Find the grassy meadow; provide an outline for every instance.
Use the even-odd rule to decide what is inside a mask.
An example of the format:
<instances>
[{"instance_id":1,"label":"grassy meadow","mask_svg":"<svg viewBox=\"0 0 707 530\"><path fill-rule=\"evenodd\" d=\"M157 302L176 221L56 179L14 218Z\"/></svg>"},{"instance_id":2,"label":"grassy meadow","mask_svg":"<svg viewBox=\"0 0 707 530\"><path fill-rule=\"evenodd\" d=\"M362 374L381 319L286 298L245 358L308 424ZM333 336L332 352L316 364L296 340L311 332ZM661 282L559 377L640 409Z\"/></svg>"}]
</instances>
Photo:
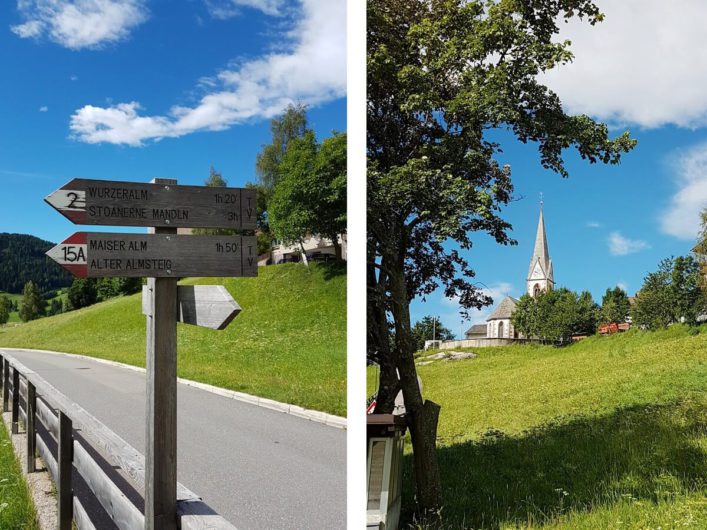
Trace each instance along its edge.
<instances>
[{"instance_id":1,"label":"grassy meadow","mask_svg":"<svg viewBox=\"0 0 707 530\"><path fill-rule=\"evenodd\" d=\"M486 528L609 529L707 528L707 326L694 329L676 325L665 331L651 332L633 331L611 337L593 337L564 348L529 345L476 349L477 359L434 363L418 367L425 397L441 404L438 449L444 492L441 528L458 529ZM416 522L410 445L406 446L403 521L414 528L427 528L428 524Z\"/></svg>"},{"instance_id":2,"label":"grassy meadow","mask_svg":"<svg viewBox=\"0 0 707 530\"><path fill-rule=\"evenodd\" d=\"M31 530L40 529L36 520L36 514L29 490L23 476L4 423L0 421L0 529L16 529Z\"/></svg>"},{"instance_id":3,"label":"grassy meadow","mask_svg":"<svg viewBox=\"0 0 707 530\"><path fill-rule=\"evenodd\" d=\"M223 332L178 324L178 373L180 377L340 415L346 415L346 269L341 265L312 263L308 269L301 264L287 264L259 268L258 278L214 278L182 281L186 284L224 284L242 309L242 313ZM86 308L12 327L0 328L0 346L56 350L113 360L145 367L145 318L141 311L141 294L128 297L120 297Z\"/></svg>"}]
</instances>

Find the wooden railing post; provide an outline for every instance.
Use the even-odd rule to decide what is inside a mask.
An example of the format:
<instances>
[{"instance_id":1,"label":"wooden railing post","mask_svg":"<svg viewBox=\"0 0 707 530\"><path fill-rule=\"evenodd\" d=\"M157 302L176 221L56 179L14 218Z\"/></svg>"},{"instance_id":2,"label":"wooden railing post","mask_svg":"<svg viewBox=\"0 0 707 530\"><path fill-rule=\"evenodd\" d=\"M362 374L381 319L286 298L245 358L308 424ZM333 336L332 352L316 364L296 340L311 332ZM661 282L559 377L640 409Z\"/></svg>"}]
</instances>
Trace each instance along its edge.
<instances>
[{"instance_id":1,"label":"wooden railing post","mask_svg":"<svg viewBox=\"0 0 707 530\"><path fill-rule=\"evenodd\" d=\"M27 472L31 473L35 471L36 457L36 432L35 428L36 416L36 390L34 385L27 379L26 411L27 415L26 429L27 441Z\"/></svg>"},{"instance_id":2,"label":"wooden railing post","mask_svg":"<svg viewBox=\"0 0 707 530\"><path fill-rule=\"evenodd\" d=\"M73 449L72 420L61 411L59 411L59 428L57 465L58 471L57 489L58 505L58 521L57 526L58 530L71 530L72 526L73 512L72 476L73 462Z\"/></svg>"},{"instance_id":3,"label":"wooden railing post","mask_svg":"<svg viewBox=\"0 0 707 530\"><path fill-rule=\"evenodd\" d=\"M4 359L3 366L3 412L9 411L9 361L6 359Z\"/></svg>"},{"instance_id":4,"label":"wooden railing post","mask_svg":"<svg viewBox=\"0 0 707 530\"><path fill-rule=\"evenodd\" d=\"M12 403L12 434L17 434L19 430L18 422L19 418L19 373L14 367L12 368L13 376Z\"/></svg>"}]
</instances>

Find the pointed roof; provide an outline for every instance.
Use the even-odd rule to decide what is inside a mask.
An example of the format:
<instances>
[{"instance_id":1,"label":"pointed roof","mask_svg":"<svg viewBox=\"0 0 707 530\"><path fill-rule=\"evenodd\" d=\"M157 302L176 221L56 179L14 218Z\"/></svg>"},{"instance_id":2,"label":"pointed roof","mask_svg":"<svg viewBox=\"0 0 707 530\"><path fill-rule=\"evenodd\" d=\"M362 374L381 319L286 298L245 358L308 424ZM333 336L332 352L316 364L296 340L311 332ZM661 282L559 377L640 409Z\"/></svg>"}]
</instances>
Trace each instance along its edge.
<instances>
[{"instance_id":1,"label":"pointed roof","mask_svg":"<svg viewBox=\"0 0 707 530\"><path fill-rule=\"evenodd\" d=\"M518 300L511 297L506 297L486 320L487 322L491 320L502 319L506 319L510 318L512 314L516 307Z\"/></svg>"},{"instance_id":2,"label":"pointed roof","mask_svg":"<svg viewBox=\"0 0 707 530\"><path fill-rule=\"evenodd\" d=\"M534 252L530 262L528 274L528 280L532 277L533 271L537 262L539 263L543 273L546 277L552 280L552 264L549 255L542 207L541 206L535 244Z\"/></svg>"}]
</instances>

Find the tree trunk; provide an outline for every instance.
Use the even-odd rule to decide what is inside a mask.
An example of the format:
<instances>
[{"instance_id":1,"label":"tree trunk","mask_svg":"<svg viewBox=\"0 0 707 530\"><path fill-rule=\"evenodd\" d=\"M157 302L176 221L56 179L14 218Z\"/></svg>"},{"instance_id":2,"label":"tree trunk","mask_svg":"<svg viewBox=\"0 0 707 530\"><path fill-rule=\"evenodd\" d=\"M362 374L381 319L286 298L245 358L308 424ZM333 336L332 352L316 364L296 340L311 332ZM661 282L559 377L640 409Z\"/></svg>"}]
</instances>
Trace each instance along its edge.
<instances>
[{"instance_id":1,"label":"tree trunk","mask_svg":"<svg viewBox=\"0 0 707 530\"><path fill-rule=\"evenodd\" d=\"M343 261L342 260L342 249L337 236L332 237L332 241L335 253L335 258L337 262Z\"/></svg>"},{"instance_id":2,"label":"tree trunk","mask_svg":"<svg viewBox=\"0 0 707 530\"><path fill-rule=\"evenodd\" d=\"M432 402L423 402L414 362L414 342L411 331L409 312L409 304L403 264L403 260L396 260L398 266L390 271L389 284L392 301L391 309L395 326L396 358L405 405L408 424L410 428L413 452L418 504L424 514L437 514L442 504L441 480L436 450L436 437L440 406Z\"/></svg>"},{"instance_id":3,"label":"tree trunk","mask_svg":"<svg viewBox=\"0 0 707 530\"><path fill-rule=\"evenodd\" d=\"M416 478L417 493L418 501L424 513L436 516L442 502L441 481L436 449L436 439L440 405L426 399L421 409L408 420L414 452L414 470Z\"/></svg>"},{"instance_id":4,"label":"tree trunk","mask_svg":"<svg viewBox=\"0 0 707 530\"><path fill-rule=\"evenodd\" d=\"M303 242L300 238L299 242L301 251L302 260L304 264L304 265L308 267L308 261L303 243Z\"/></svg>"},{"instance_id":5,"label":"tree trunk","mask_svg":"<svg viewBox=\"0 0 707 530\"><path fill-rule=\"evenodd\" d=\"M391 344L385 305L385 295L383 286L386 276L382 271L376 276L375 266L369 265L367 272L367 345L368 357L378 363L380 371L380 378L377 392L375 414L389 414L393 412L395 404L395 399L400 389L400 385L394 357L391 350Z\"/></svg>"}]
</instances>

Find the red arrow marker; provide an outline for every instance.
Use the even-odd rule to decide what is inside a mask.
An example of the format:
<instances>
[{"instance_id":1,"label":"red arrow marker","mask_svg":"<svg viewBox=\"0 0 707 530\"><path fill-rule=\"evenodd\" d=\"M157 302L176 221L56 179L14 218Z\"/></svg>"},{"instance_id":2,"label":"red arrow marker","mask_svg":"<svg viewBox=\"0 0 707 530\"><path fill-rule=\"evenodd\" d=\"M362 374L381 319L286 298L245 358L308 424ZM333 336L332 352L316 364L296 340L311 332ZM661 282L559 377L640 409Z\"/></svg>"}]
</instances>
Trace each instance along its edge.
<instances>
[{"instance_id":1,"label":"red arrow marker","mask_svg":"<svg viewBox=\"0 0 707 530\"><path fill-rule=\"evenodd\" d=\"M86 278L88 273L87 244L87 234L84 232L77 232L70 236L62 242L48 251L46 255L61 265L75 276L82 278Z\"/></svg>"}]
</instances>

